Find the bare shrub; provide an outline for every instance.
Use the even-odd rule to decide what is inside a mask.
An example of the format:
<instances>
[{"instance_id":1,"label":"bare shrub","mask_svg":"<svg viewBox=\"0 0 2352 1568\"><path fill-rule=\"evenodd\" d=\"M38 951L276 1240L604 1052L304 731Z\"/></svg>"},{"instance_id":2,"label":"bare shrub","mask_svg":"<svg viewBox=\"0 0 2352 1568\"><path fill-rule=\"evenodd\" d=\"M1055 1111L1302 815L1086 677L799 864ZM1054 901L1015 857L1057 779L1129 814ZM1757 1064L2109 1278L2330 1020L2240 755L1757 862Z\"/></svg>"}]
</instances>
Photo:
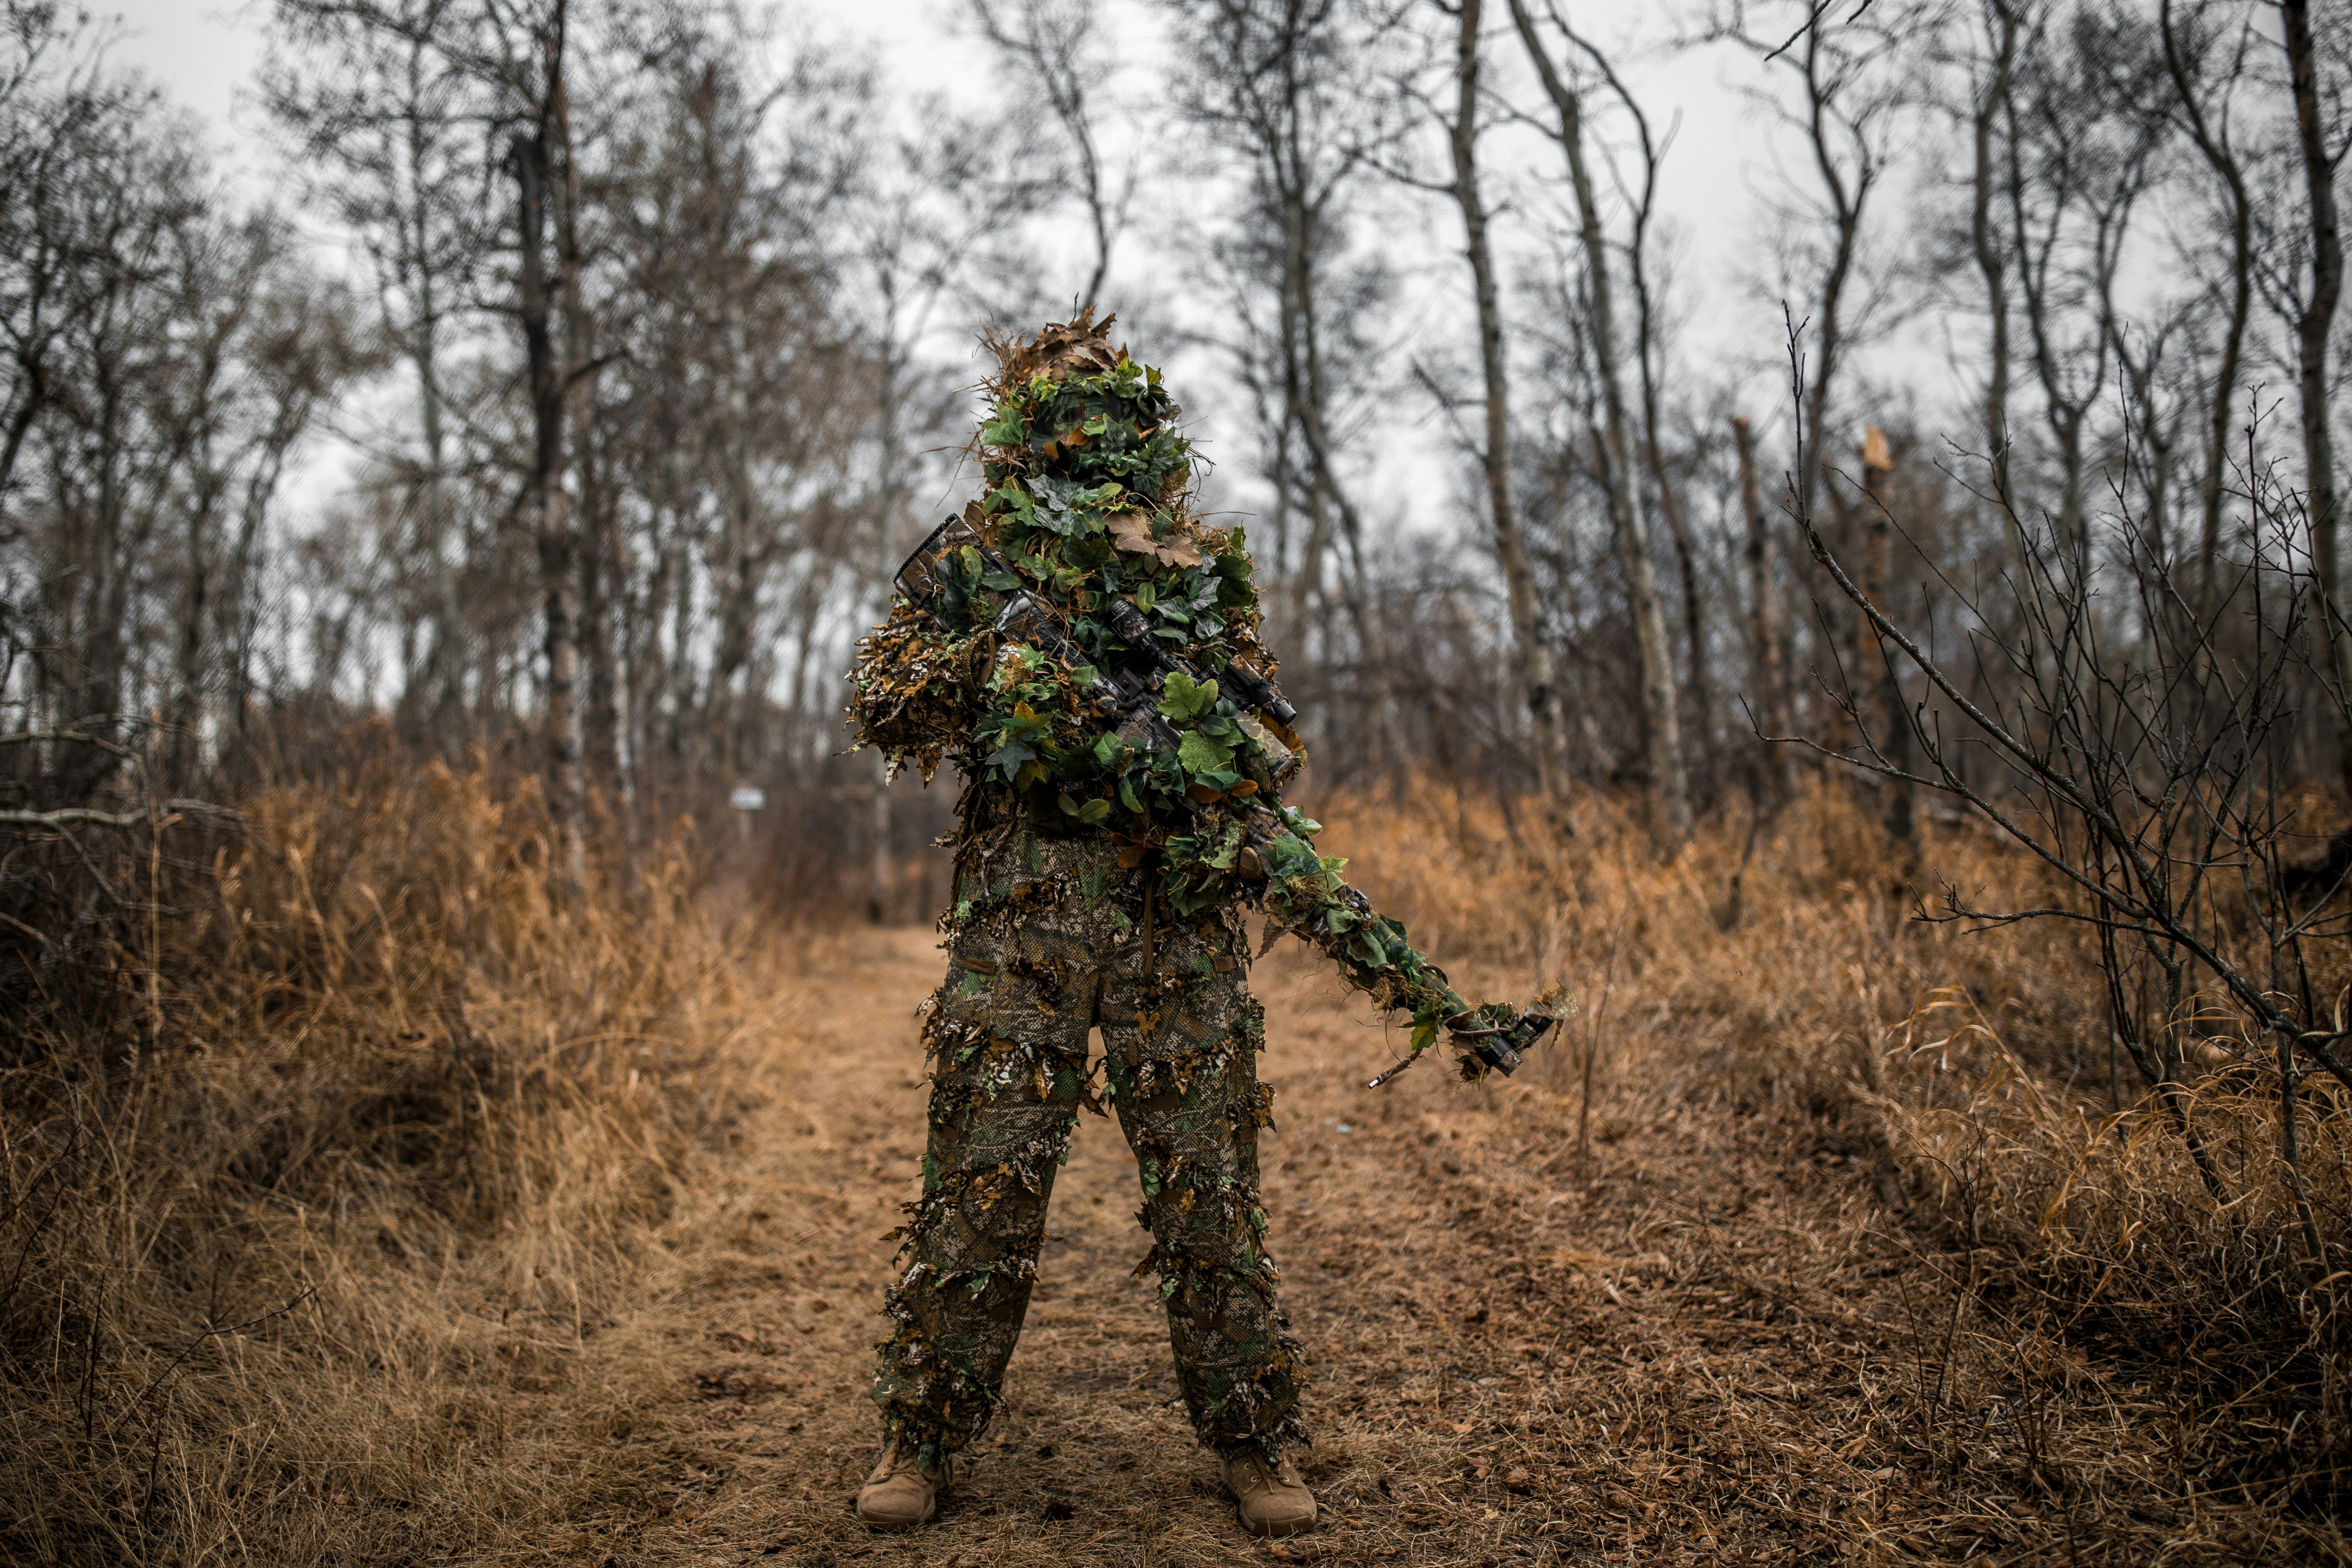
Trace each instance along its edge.
<instances>
[{"instance_id":1,"label":"bare shrub","mask_svg":"<svg viewBox=\"0 0 2352 1568\"><path fill-rule=\"evenodd\" d=\"M2061 895L2056 874L2031 852L1966 821L1920 818L1907 849L1893 844L1874 802L1824 780L1753 826L1738 808L1703 823L1680 860L1659 866L1635 808L1580 801L1574 836L1553 836L1486 795L1422 782L1405 795L1340 794L1322 804L1326 840L1461 980L1524 986L1531 966L1563 975L1579 997L1580 1012L1512 1087L1523 1119L1561 1141L1543 1172L1565 1183L1608 1164L1629 1132L1670 1130L1701 1159L1759 1120L1784 1158L1852 1172L1879 1214L1864 1227L1902 1262L1901 1296L1911 1306L1902 1381L1886 1391L1885 1431L1965 1510L1969 1496L2068 1497L2113 1540L2124 1514L2230 1486L2257 1512L2328 1507L2346 1465L2346 1324L2331 1281L2301 1268L2305 1235L2284 1155L2277 1080L2207 995L2181 1032L2172 1108L2136 1074L2111 1019L2095 926L1919 921L1885 894L1889 864L1909 862L1985 901L2034 908ZM2344 1106L2326 1079L2304 1085L2300 1152L2309 1205L2332 1251L2343 1247L2352 1213L2352 1160ZM2231 1201L2218 1203L2185 1149L2181 1116L2195 1127ZM1658 1176L1694 1203L1712 1192L1713 1173L1697 1164ZM2343 958L2325 944L2313 956L2314 984L2330 983Z\"/></svg>"},{"instance_id":2,"label":"bare shrub","mask_svg":"<svg viewBox=\"0 0 2352 1568\"><path fill-rule=\"evenodd\" d=\"M508 1439L500 1395L597 1327L638 1227L663 1213L696 1152L719 1140L746 1088L727 1050L743 1023L738 953L690 900L684 843L647 861L637 884L562 897L536 791L487 770L421 765L379 743L331 777L249 794L241 835L192 843L164 816L141 831L58 828L19 839L6 874L49 888L51 913L81 909L79 935L18 923L8 960L19 1022L0 1092L0 1491L11 1500L0 1533L12 1561L197 1561L218 1552L278 1563L405 1557L407 1531L452 1524L479 1545L521 1530L596 1479L593 1470L485 1465Z\"/></svg>"}]
</instances>

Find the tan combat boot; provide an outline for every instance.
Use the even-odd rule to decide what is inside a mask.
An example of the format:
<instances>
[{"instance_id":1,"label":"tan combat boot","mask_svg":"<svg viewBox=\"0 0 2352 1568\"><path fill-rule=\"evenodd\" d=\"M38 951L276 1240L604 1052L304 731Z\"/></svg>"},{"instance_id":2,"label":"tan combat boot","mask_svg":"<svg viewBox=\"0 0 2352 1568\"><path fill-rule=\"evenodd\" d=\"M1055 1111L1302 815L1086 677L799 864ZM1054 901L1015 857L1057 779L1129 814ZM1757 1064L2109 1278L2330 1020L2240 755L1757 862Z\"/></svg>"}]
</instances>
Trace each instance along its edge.
<instances>
[{"instance_id":1,"label":"tan combat boot","mask_svg":"<svg viewBox=\"0 0 2352 1568\"><path fill-rule=\"evenodd\" d=\"M1223 1458L1223 1483L1236 1500L1239 1522L1252 1535L1265 1538L1284 1537L1312 1529L1317 1521L1317 1504L1288 1456L1272 1465L1256 1454L1244 1454Z\"/></svg>"},{"instance_id":2,"label":"tan combat boot","mask_svg":"<svg viewBox=\"0 0 2352 1568\"><path fill-rule=\"evenodd\" d=\"M896 1439L887 1446L856 1500L856 1512L864 1522L877 1530L908 1530L930 1521L937 1512L939 1497L950 1487L952 1459L943 1457L934 1468L921 1467L916 1444Z\"/></svg>"}]
</instances>

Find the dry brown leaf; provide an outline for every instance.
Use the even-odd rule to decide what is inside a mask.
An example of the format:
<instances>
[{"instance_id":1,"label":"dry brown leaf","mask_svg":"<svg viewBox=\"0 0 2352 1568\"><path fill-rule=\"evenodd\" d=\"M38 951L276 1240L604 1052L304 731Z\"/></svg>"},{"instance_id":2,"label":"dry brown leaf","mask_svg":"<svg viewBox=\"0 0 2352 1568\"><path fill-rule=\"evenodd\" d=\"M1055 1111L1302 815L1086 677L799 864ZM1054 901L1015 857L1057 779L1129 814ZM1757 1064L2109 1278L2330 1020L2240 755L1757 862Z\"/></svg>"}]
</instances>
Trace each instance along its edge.
<instances>
[{"instance_id":1,"label":"dry brown leaf","mask_svg":"<svg viewBox=\"0 0 2352 1568\"><path fill-rule=\"evenodd\" d=\"M1160 543L1157 552L1159 558L1163 563L1178 566L1192 566L1201 563L1202 556L1197 541L1188 532L1179 531Z\"/></svg>"},{"instance_id":2,"label":"dry brown leaf","mask_svg":"<svg viewBox=\"0 0 2352 1568\"><path fill-rule=\"evenodd\" d=\"M1149 521L1145 514L1135 511L1122 511L1112 515L1108 521L1108 531L1117 548L1131 553L1158 554L1160 542L1151 536Z\"/></svg>"},{"instance_id":3,"label":"dry brown leaf","mask_svg":"<svg viewBox=\"0 0 2352 1568\"><path fill-rule=\"evenodd\" d=\"M1142 511L1126 510L1111 514L1106 524L1117 548L1129 553L1154 555L1163 564L1178 566L1195 566L1203 559L1200 540L1186 522L1179 521L1164 540L1153 538L1150 515Z\"/></svg>"}]
</instances>

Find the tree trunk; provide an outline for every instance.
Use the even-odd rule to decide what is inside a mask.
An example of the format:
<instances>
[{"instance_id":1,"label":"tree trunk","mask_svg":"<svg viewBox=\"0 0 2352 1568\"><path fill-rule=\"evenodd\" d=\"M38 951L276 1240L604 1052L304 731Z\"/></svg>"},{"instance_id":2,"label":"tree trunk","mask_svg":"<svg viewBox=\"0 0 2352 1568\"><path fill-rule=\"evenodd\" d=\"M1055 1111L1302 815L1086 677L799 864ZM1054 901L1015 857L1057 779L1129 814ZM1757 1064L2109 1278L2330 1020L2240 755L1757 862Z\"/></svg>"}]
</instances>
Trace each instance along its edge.
<instances>
[{"instance_id":1,"label":"tree trunk","mask_svg":"<svg viewBox=\"0 0 2352 1568\"><path fill-rule=\"evenodd\" d=\"M1651 473L1657 489L1659 513L1665 521L1675 552L1683 599L1684 636L1686 647L1686 681L1695 728L1695 750L1703 795L1713 789L1714 700L1706 637L1706 618L1697 570L1696 545L1666 472L1653 425L1645 444Z\"/></svg>"},{"instance_id":2,"label":"tree trunk","mask_svg":"<svg viewBox=\"0 0 2352 1568\"><path fill-rule=\"evenodd\" d=\"M2340 541L2341 505L2334 468L2326 362L2330 331L2342 292L2344 257L2334 190L2336 163L2328 154L2317 84L2307 0L2283 0L2282 11L2301 153L2307 184L2313 249L2312 287L2298 321L2300 415L2305 458L2310 546L2322 598L2321 632L2326 657L2342 694L2352 699L2352 635L2341 573ZM2352 790L2352 716L2341 703L2337 709L2339 763L2347 788Z\"/></svg>"},{"instance_id":3,"label":"tree trunk","mask_svg":"<svg viewBox=\"0 0 2352 1568\"><path fill-rule=\"evenodd\" d=\"M564 381L570 404L571 441L579 506L580 643L586 673L586 701L582 723L584 770L601 791L611 793L619 785L619 680L614 660L613 610L622 580L615 498L607 493L601 469L595 415L595 329L581 287L583 264L578 231L581 192L567 96L558 80L552 118L563 175L555 237L564 325Z\"/></svg>"},{"instance_id":4,"label":"tree trunk","mask_svg":"<svg viewBox=\"0 0 2352 1568\"><path fill-rule=\"evenodd\" d=\"M2221 363L2213 381L2205 467L2200 484L2200 524L2197 584L2199 614L2212 614L2233 407L2252 303L2252 274L2250 194L2233 150L2226 143L2226 133L2209 123L2173 27L2171 0L2164 0L2159 8L2159 32L2167 69L2184 112L2192 142L2224 186L2228 197L2231 247L2231 303Z\"/></svg>"},{"instance_id":5,"label":"tree trunk","mask_svg":"<svg viewBox=\"0 0 2352 1568\"><path fill-rule=\"evenodd\" d=\"M578 539L562 479L563 451L563 390L551 342L550 290L543 260L548 148L544 116L538 130L513 138L509 158L518 182L520 263L520 316L525 341L535 436L531 470L518 516L535 539L544 604L545 714L549 804L562 873L575 892L586 883L582 827L583 788L574 706L578 660ZM560 53L549 59L551 73L560 72Z\"/></svg>"},{"instance_id":6,"label":"tree trunk","mask_svg":"<svg viewBox=\"0 0 2352 1568\"><path fill-rule=\"evenodd\" d=\"M1615 341L1607 254L1582 142L1581 106L1542 47L1522 0L1511 0L1514 20L1559 120L1559 137L1575 192L1591 298L1591 331L1605 408L1606 434L1596 433L1619 556L1626 579L1640 658L1642 708L1644 715L1646 759L1653 795L1654 831L1666 854L1676 853L1690 831L1690 807L1673 670L1633 457Z\"/></svg>"},{"instance_id":7,"label":"tree trunk","mask_svg":"<svg viewBox=\"0 0 2352 1568\"><path fill-rule=\"evenodd\" d=\"M1854 679L1876 698L1865 713L1881 755L1893 768L1908 773L1912 766L1911 735L1906 699L1894 663L1883 641L1875 637L1864 617L1856 616L1856 625L1870 642L1866 653L1859 648ZM1864 591L1874 604L1892 614L1894 530L1887 502L1886 481L1892 471L1891 453L1882 430L1867 426L1862 452L1867 546L1864 555ZM1914 805L1910 785L1897 778L1882 778L1882 824L1896 843L1907 845L1915 836Z\"/></svg>"},{"instance_id":8,"label":"tree trunk","mask_svg":"<svg viewBox=\"0 0 2352 1568\"><path fill-rule=\"evenodd\" d=\"M425 661L423 680L434 738L445 750L455 746L463 720L464 634L454 569L447 552L446 453L437 366L437 309L433 252L428 226L429 199L425 186L425 41L411 42L406 100L408 200L414 218L413 251L416 271L416 317L409 350L418 376L420 420L425 458L425 537L422 542L432 582L433 644Z\"/></svg>"},{"instance_id":9,"label":"tree trunk","mask_svg":"<svg viewBox=\"0 0 2352 1568\"><path fill-rule=\"evenodd\" d=\"M895 296L889 298L880 367L876 543L882 616L887 616L894 590L890 580L895 563L891 552L899 417L898 319ZM879 750L875 753L870 819L868 920L879 925L888 917L894 887L893 829L888 762Z\"/></svg>"},{"instance_id":10,"label":"tree trunk","mask_svg":"<svg viewBox=\"0 0 2352 1568\"><path fill-rule=\"evenodd\" d=\"M1761 499L1751 426L1744 415L1731 419L1737 453L1741 505L1746 526L1744 556L1748 582L1748 639L1758 721L1768 735L1783 736L1790 734L1790 710L1779 624L1779 601L1767 513ZM1776 802L1787 799L1791 791L1786 746L1776 744L1763 747L1760 764L1764 793Z\"/></svg>"},{"instance_id":11,"label":"tree trunk","mask_svg":"<svg viewBox=\"0 0 2352 1568\"><path fill-rule=\"evenodd\" d=\"M1288 320L1296 324L1285 336L1296 338L1297 359L1286 366L1286 397L1293 404L1312 468L1312 528L1318 542L1328 534L1321 503L1327 500L1336 510L1348 556L1340 579L1340 597L1359 645L1354 666L1360 671L1379 672L1388 668L1387 652L1369 607L1366 587L1370 575L1362 548L1364 527L1351 497L1336 472L1325 414L1329 398L1323 369L1311 265L1314 219L1303 197L1286 196L1297 234L1287 250L1295 301ZM1375 689L1367 696L1359 689L1359 699L1370 703L1368 742L1381 763L1402 757L1403 750L1391 731L1386 691Z\"/></svg>"},{"instance_id":12,"label":"tree trunk","mask_svg":"<svg viewBox=\"0 0 2352 1568\"><path fill-rule=\"evenodd\" d=\"M1480 0L1461 0L1457 46L1457 113L1450 129L1454 195L1465 224L1466 254L1473 274L1486 400L1484 467L1497 552L1505 576L1518 684L1530 717L1539 786L1548 798L1560 799L1566 789L1564 749L1549 651L1543 641L1533 578L1516 508L1510 473L1508 393L1498 295L1475 160L1478 101Z\"/></svg>"},{"instance_id":13,"label":"tree trunk","mask_svg":"<svg viewBox=\"0 0 2352 1568\"><path fill-rule=\"evenodd\" d=\"M2009 315L2005 263L1994 242L1991 215L1993 183L1993 126L2009 94L2014 59L2018 18L2008 0L1986 0L1993 20L1994 44L1993 76L1971 116L1973 168L1970 224L1971 248L1985 287L1990 324L1989 363L1984 408L1984 424L1995 497L2005 506L2011 503L2008 413L2010 370Z\"/></svg>"}]
</instances>

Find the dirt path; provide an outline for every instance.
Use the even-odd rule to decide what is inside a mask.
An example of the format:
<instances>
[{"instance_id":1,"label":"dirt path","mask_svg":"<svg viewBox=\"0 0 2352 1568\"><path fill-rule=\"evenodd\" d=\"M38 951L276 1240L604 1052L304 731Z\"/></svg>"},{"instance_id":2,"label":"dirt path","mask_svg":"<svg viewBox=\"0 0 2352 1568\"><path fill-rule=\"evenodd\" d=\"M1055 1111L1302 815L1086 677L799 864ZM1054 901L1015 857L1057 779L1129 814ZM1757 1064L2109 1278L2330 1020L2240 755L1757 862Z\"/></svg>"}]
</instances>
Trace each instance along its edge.
<instances>
[{"instance_id":1,"label":"dirt path","mask_svg":"<svg viewBox=\"0 0 2352 1568\"><path fill-rule=\"evenodd\" d=\"M1181 1412L1154 1291L1129 1273L1145 1250L1132 1162L1114 1123L1085 1118L1055 1196L1050 1242L1003 1410L939 1524L913 1538L868 1534L847 1504L873 1456L876 1423L864 1396L898 1203L913 1194L925 1100L913 1012L940 973L930 933L906 931L844 943L803 975L772 1039L774 1102L752 1119L722 1184L695 1196L667 1229L670 1255L568 1374L613 1410L603 1442L644 1479L563 1548L586 1563L699 1563L1188 1564L1257 1560L1415 1563L1836 1561L1874 1541L1897 1544L1912 1488L1879 1458L1870 1379L1892 1377L1894 1329L1868 1279L1886 1269L1857 1244L1864 1183L1811 1173L1812 1152L1755 1147L1720 1117L1601 1129L1602 1175L1571 1187L1573 1095L1562 1058L1504 1088L1466 1090L1424 1067L1374 1096L1360 1087L1391 1048L1332 979L1288 944L1259 965L1280 1131L1266 1144L1265 1184L1288 1309L1317 1370L1307 1407L1317 1442L1302 1467L1327 1510L1320 1532L1272 1548L1241 1535ZM1987 1545L2045 1538L2015 1510L1986 1520Z\"/></svg>"}]
</instances>

